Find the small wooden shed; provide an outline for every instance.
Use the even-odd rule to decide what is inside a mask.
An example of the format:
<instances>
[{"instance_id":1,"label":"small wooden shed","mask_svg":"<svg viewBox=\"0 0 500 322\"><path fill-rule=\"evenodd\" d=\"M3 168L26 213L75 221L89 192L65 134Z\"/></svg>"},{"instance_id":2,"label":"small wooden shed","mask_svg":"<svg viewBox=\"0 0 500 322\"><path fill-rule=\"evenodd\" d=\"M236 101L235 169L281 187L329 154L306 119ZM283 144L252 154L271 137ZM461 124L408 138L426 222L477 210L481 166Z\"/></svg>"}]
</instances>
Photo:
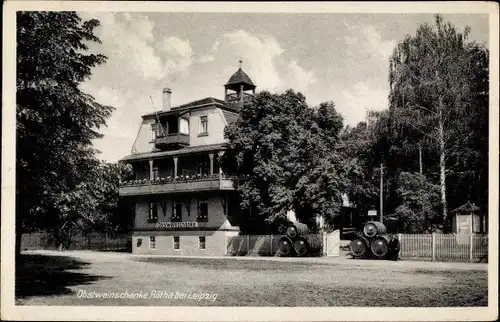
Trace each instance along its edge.
<instances>
[{"instance_id":1,"label":"small wooden shed","mask_svg":"<svg viewBox=\"0 0 500 322\"><path fill-rule=\"evenodd\" d=\"M485 220L484 215L480 214L480 208L473 203L472 203L468 202L461 206L451 211L453 215L453 233L460 234L486 233Z\"/></svg>"}]
</instances>

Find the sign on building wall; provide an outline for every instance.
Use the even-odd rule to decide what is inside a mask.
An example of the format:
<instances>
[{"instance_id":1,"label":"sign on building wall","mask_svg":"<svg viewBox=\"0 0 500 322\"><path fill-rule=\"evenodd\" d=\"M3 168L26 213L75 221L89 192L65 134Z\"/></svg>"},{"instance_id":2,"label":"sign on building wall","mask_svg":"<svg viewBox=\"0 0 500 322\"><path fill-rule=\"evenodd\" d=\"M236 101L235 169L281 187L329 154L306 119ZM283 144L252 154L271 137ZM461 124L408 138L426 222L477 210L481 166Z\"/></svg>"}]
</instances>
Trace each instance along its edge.
<instances>
[{"instance_id":1,"label":"sign on building wall","mask_svg":"<svg viewBox=\"0 0 500 322\"><path fill-rule=\"evenodd\" d=\"M195 228L199 227L198 222L158 222L156 225L157 228Z\"/></svg>"}]
</instances>

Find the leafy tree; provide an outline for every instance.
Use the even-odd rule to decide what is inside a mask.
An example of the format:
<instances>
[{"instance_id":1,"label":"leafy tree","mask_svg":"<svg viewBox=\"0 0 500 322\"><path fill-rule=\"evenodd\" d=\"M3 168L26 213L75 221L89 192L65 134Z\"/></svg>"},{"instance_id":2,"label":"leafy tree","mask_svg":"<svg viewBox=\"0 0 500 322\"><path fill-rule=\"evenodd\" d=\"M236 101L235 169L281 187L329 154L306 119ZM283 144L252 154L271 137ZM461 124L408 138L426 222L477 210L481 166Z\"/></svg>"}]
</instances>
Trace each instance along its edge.
<instances>
[{"instance_id":1,"label":"leafy tree","mask_svg":"<svg viewBox=\"0 0 500 322\"><path fill-rule=\"evenodd\" d=\"M429 182L425 176L419 173L415 173L401 172L398 179L398 186L397 190L401 203L395 210L395 215L399 216L399 219L405 232L418 233L429 232L431 225L435 222L438 215L440 191L438 186Z\"/></svg>"},{"instance_id":2,"label":"leafy tree","mask_svg":"<svg viewBox=\"0 0 500 322\"><path fill-rule=\"evenodd\" d=\"M88 176L99 163L95 157L96 151L91 147L92 140L100 138L99 127L105 125L105 120L111 115L113 108L97 103L92 96L82 92L78 86L90 76L93 67L103 64L107 60L104 55L88 53L88 42L101 42L93 33L100 23L96 20L83 21L75 12L17 12L17 82L16 105L17 118L16 201L16 255L20 250L21 235L25 231L49 226L56 231L64 231L74 219L74 211L86 213L92 208L85 204L85 196L81 194Z\"/></svg>"},{"instance_id":3,"label":"leafy tree","mask_svg":"<svg viewBox=\"0 0 500 322\"><path fill-rule=\"evenodd\" d=\"M478 108L485 109L473 101L478 89L473 87L478 81L471 81L471 76L476 74L478 69L472 62L481 63L477 60L478 48L476 44L466 42L469 32L469 27L462 33L458 31L449 23L444 23L441 17L436 15L435 28L426 24L419 27L415 36L407 36L395 49L390 60L390 72L389 76L390 86L390 109L392 126L399 129L401 136L407 138L410 144L418 142L420 147L424 145L436 148L428 151L437 155L441 203L441 211L443 222L449 227L448 215L447 180L449 173L449 163L455 152L464 148L464 136L457 136L457 130L471 113L476 114ZM485 92L483 84L479 92Z\"/></svg>"},{"instance_id":4,"label":"leafy tree","mask_svg":"<svg viewBox=\"0 0 500 322\"><path fill-rule=\"evenodd\" d=\"M242 209L255 219L239 224L246 233L262 233L262 223L266 223L270 232L281 229L286 222L286 215L289 210L294 210L298 219L315 228L315 215L323 215L328 223L337 214L341 203L341 192L343 188L342 170L337 145L342 127L342 118L335 110L333 103L324 103L314 109L307 106L304 95L290 90L283 94L279 95L263 91L255 96L252 104L241 107L239 120L226 127L225 137L229 139L229 149L224 162L226 167L232 167L237 174L249 176L248 180L238 187Z\"/></svg>"}]
</instances>

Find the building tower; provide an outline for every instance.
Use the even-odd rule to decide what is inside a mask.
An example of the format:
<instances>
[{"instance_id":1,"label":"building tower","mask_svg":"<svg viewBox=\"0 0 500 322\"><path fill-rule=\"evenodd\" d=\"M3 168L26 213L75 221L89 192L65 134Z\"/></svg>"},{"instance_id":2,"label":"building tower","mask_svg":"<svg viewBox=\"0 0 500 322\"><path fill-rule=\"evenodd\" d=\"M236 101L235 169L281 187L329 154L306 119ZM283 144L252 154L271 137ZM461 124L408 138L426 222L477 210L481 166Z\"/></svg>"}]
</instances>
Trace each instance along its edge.
<instances>
[{"instance_id":1,"label":"building tower","mask_svg":"<svg viewBox=\"0 0 500 322\"><path fill-rule=\"evenodd\" d=\"M225 102L232 105L237 106L242 106L250 102L255 92L256 85L254 85L252 81L248 75L242 70L241 65L242 61L239 60L240 66L238 70L232 75L224 86L225 88Z\"/></svg>"}]
</instances>

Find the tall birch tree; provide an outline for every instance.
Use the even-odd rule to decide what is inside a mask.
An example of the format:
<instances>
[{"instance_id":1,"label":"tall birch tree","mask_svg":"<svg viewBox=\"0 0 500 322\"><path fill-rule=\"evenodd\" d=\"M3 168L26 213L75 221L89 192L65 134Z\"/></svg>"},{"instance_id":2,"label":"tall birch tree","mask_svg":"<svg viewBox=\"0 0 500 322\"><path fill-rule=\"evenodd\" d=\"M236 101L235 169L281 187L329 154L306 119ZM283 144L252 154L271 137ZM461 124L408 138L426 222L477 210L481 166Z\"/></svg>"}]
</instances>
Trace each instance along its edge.
<instances>
[{"instance_id":1,"label":"tall birch tree","mask_svg":"<svg viewBox=\"0 0 500 322\"><path fill-rule=\"evenodd\" d=\"M436 15L434 26L426 24L420 26L414 36L407 35L403 41L397 45L390 59L390 70L389 74L390 92L389 98L390 104L391 123L396 128L404 128L417 132L428 147L435 148L438 155L439 171L439 181L442 217L444 226L449 228L447 193L447 180L448 170L447 165L456 148L464 144L456 135L456 130L472 112L473 108L472 99L473 95L470 75L474 73L476 67L473 58L477 48L476 44L467 42L470 29L466 27L463 32L458 31L452 24L443 22L442 16Z\"/></svg>"}]
</instances>

